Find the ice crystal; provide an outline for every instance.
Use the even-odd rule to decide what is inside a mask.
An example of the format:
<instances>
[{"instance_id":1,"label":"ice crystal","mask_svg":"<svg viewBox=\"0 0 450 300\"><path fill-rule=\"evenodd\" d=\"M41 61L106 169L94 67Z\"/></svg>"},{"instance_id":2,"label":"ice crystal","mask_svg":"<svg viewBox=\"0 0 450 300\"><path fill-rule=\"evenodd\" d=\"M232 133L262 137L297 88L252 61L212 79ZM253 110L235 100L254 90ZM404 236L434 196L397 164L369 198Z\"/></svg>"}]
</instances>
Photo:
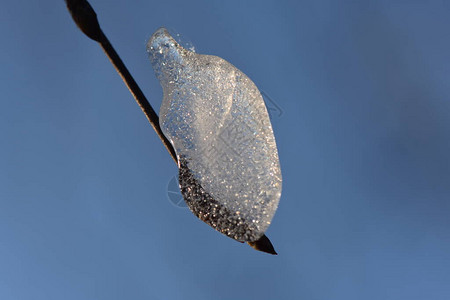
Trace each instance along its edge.
<instances>
[{"instance_id":1,"label":"ice crystal","mask_svg":"<svg viewBox=\"0 0 450 300\"><path fill-rule=\"evenodd\" d=\"M258 89L247 76L231 64L216 56L199 54L188 50L179 45L166 29L160 28L152 36L148 43L147 47L152 65L163 89L163 99L160 111L160 125L164 134L172 144L177 154L179 171L179 181L182 194L190 210L199 218L220 232L238 241L249 242L259 239L269 226L277 208L281 192L282 181L277 149L268 113Z\"/></svg>"}]
</instances>

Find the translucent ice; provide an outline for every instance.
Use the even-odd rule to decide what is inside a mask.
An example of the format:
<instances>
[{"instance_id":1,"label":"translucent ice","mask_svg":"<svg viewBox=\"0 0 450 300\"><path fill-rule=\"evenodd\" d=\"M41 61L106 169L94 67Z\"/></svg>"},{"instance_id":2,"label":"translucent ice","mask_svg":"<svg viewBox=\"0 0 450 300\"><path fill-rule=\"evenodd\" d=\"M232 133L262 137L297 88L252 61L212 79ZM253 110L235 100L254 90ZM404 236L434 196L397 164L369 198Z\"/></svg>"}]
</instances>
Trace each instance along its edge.
<instances>
[{"instance_id":1,"label":"translucent ice","mask_svg":"<svg viewBox=\"0 0 450 300\"><path fill-rule=\"evenodd\" d=\"M249 78L230 63L216 56L198 54L181 47L165 28L160 28L152 36L148 43L147 47L152 65L163 89L163 99L160 111L160 124L164 134L170 141L176 151L178 160L180 189L189 208L199 218L220 232L238 241L247 242L258 240L264 233L270 224L277 207L281 193L282 180L277 150L270 120L260 92Z\"/></svg>"}]
</instances>

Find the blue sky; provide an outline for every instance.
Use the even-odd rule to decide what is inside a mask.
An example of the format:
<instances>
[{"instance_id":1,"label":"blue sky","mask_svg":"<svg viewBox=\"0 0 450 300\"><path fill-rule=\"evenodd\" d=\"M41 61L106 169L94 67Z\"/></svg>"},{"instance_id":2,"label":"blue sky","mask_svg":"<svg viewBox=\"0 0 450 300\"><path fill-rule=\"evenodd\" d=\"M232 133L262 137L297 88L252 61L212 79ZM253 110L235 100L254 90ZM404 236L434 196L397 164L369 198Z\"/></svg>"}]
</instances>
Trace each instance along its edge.
<instances>
[{"instance_id":1,"label":"blue sky","mask_svg":"<svg viewBox=\"0 0 450 300\"><path fill-rule=\"evenodd\" d=\"M194 44L198 53L220 55L243 71L269 96L282 112L272 118L283 174L283 191L279 209L267 233L279 254L273 257L224 237L169 200L168 186L176 171L175 165L98 45L78 32L62 1L17 1L4 2L0 11L1 33L0 66L0 299L335 299L450 299L450 291L450 65L450 5L444 1L92 1L104 31L157 111L163 94L145 52L146 41L160 25L174 29Z\"/></svg>"}]
</instances>

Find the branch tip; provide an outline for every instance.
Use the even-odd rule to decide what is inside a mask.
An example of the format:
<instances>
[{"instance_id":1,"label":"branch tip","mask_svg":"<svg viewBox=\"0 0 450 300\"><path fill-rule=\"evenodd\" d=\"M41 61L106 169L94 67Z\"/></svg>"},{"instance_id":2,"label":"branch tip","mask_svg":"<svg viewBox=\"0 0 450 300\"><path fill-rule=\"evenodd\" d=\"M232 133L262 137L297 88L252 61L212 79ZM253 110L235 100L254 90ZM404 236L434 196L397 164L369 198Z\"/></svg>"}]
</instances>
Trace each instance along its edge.
<instances>
[{"instance_id":1,"label":"branch tip","mask_svg":"<svg viewBox=\"0 0 450 300\"><path fill-rule=\"evenodd\" d=\"M96 14L89 2L85 0L65 0L68 9L74 21L81 31L85 34L90 38L98 42L100 42L102 34L97 18Z\"/></svg>"},{"instance_id":2,"label":"branch tip","mask_svg":"<svg viewBox=\"0 0 450 300\"><path fill-rule=\"evenodd\" d=\"M256 250L260 251L274 255L277 255L277 253L274 248L271 242L267 236L265 235L264 235L259 239L257 240L252 242L248 242L249 245Z\"/></svg>"}]
</instances>

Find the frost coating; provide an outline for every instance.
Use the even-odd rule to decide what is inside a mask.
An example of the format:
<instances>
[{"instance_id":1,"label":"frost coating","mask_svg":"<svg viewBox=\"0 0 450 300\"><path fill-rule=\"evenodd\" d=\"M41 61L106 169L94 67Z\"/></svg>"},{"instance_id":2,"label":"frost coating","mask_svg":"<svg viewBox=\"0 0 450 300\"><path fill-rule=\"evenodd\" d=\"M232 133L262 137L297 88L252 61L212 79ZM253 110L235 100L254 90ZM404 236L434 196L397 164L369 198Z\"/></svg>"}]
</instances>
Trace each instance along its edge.
<instances>
[{"instance_id":1,"label":"frost coating","mask_svg":"<svg viewBox=\"0 0 450 300\"><path fill-rule=\"evenodd\" d=\"M160 125L164 134L170 141L176 151L178 160L180 189L189 208L198 217L220 232L236 240L245 242L257 240L262 236L270 224L279 202L282 182L277 149L269 117L260 92L248 77L228 62L216 56L198 54L185 49L178 44L164 28L160 28L150 38L147 47L152 65L163 89L163 99L160 111Z\"/></svg>"}]
</instances>

